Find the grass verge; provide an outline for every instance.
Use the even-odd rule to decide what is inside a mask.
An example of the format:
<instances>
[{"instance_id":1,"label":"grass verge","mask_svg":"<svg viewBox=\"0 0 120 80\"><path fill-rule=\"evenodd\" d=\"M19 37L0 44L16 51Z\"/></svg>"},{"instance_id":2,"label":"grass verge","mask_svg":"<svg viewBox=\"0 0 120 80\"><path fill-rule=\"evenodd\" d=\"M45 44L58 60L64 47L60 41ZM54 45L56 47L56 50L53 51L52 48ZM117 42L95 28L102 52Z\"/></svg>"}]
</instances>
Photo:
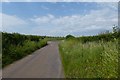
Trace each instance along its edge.
<instances>
[{"instance_id":1,"label":"grass verge","mask_svg":"<svg viewBox=\"0 0 120 80\"><path fill-rule=\"evenodd\" d=\"M118 44L118 40L117 40L106 42L101 41L97 42L93 42L81 43L80 41L72 39L70 39L68 40L62 41L59 46L59 48L61 56L64 69L65 74L64 72L66 78L117 78L118 76L118 48L117 50Z\"/></svg>"}]
</instances>

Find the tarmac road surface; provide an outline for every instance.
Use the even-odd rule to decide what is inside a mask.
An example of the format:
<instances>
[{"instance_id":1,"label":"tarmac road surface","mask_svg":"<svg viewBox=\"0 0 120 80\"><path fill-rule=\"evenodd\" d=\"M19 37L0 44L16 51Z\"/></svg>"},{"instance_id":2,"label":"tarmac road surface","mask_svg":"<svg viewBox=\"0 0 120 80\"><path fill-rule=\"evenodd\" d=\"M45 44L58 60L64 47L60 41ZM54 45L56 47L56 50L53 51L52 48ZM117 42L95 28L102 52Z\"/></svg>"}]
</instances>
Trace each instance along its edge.
<instances>
[{"instance_id":1,"label":"tarmac road surface","mask_svg":"<svg viewBox=\"0 0 120 80\"><path fill-rule=\"evenodd\" d=\"M63 68L62 70L62 65L60 57L58 47L58 43L60 42L55 41L51 42L53 41L49 42L48 41L48 45L36 51L22 59L13 63L14 64L11 64L3 69L2 72L2 77L5 78L62 78L64 77Z\"/></svg>"}]
</instances>

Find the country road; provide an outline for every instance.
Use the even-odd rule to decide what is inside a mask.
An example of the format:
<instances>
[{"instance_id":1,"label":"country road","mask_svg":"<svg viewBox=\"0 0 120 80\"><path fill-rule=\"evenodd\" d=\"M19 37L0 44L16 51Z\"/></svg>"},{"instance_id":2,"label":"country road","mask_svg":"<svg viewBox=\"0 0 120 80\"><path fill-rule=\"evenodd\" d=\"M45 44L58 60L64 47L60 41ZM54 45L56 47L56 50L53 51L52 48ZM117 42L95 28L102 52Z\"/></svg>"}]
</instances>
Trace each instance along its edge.
<instances>
[{"instance_id":1,"label":"country road","mask_svg":"<svg viewBox=\"0 0 120 80\"><path fill-rule=\"evenodd\" d=\"M5 78L62 78L64 77L63 68L62 70L62 65L59 53L58 46L58 42L54 41L55 42L48 42L48 45L36 51L22 59L13 63L14 64L11 64L3 69L2 73L2 77Z\"/></svg>"}]
</instances>

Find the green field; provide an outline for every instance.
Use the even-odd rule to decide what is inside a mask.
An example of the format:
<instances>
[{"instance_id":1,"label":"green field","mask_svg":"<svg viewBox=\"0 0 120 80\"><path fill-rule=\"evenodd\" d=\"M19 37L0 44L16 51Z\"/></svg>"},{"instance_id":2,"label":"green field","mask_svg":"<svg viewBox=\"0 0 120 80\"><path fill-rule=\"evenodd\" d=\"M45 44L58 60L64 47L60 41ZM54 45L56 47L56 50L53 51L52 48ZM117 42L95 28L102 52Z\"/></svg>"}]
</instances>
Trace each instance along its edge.
<instances>
[{"instance_id":1,"label":"green field","mask_svg":"<svg viewBox=\"0 0 120 80\"><path fill-rule=\"evenodd\" d=\"M66 78L117 78L118 76L118 45L118 41L119 40L115 39L111 41L105 42L101 40L96 42L97 41L90 41L85 43L81 43L81 41L76 39L67 39L69 40L64 40L60 43L59 48L61 56L64 69L64 73Z\"/></svg>"}]
</instances>

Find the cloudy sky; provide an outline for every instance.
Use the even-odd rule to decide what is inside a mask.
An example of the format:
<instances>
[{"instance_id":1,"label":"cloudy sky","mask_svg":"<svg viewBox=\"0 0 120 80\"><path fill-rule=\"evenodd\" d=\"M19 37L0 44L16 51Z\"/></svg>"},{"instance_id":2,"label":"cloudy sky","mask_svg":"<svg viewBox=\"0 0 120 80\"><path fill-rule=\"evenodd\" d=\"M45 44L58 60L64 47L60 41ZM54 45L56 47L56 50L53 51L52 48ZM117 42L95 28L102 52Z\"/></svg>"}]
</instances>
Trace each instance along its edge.
<instances>
[{"instance_id":1,"label":"cloudy sky","mask_svg":"<svg viewBox=\"0 0 120 80\"><path fill-rule=\"evenodd\" d=\"M118 23L118 3L116 2L9 2L9 0L5 0L7 1L5 2L0 3L0 7L2 10L0 9L0 22L2 22L2 30L0 27L0 30L8 32L16 32L24 34L44 35L51 36L66 36L67 34L71 34L75 36L88 35L93 35L97 34L106 30L112 30L112 28L114 24L117 25Z\"/></svg>"}]
</instances>

